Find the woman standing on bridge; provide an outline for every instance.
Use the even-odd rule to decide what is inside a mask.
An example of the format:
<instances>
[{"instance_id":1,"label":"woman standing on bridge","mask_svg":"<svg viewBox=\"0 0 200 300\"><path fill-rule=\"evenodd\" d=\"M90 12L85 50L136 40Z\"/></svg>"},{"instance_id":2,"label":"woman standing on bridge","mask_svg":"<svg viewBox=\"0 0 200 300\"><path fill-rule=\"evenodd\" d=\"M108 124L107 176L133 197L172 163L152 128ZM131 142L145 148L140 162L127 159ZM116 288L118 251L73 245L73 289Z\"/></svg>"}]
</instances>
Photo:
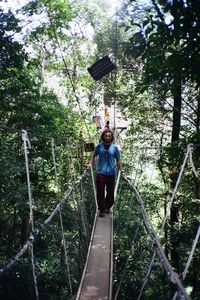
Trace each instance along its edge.
<instances>
[{"instance_id":1,"label":"woman standing on bridge","mask_svg":"<svg viewBox=\"0 0 200 300\"><path fill-rule=\"evenodd\" d=\"M93 156L89 163L92 165L93 161L94 161L96 156L98 156L98 162L96 175L97 191L97 202L99 213L99 217L104 217L105 213L110 213L110 209L114 203L114 188L115 184L116 166L122 171L122 165L120 159L120 152L117 145L113 143L114 139L113 133L109 128L105 128L101 136L102 142L97 145L94 151ZM106 188L106 194L104 193Z\"/></svg>"}]
</instances>

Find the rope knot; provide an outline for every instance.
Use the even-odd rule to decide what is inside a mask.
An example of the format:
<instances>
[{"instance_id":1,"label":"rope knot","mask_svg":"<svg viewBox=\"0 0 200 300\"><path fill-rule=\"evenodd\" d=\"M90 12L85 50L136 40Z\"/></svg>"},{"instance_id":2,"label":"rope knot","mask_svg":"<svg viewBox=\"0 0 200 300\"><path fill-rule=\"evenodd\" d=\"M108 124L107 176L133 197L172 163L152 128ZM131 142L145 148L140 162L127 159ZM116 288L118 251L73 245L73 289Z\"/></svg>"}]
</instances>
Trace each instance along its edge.
<instances>
[{"instance_id":1,"label":"rope knot","mask_svg":"<svg viewBox=\"0 0 200 300\"><path fill-rule=\"evenodd\" d=\"M31 145L30 140L29 141L28 135L26 130L22 130L22 139L26 145L28 149L31 149Z\"/></svg>"}]
</instances>

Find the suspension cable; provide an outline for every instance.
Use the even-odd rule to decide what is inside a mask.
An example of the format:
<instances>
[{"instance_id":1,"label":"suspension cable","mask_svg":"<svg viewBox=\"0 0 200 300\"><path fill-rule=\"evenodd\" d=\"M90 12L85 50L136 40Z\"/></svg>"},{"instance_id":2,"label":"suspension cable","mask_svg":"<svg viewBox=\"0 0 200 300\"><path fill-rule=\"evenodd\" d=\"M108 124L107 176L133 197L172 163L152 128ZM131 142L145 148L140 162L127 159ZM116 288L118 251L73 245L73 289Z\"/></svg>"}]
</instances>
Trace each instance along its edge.
<instances>
[{"instance_id":1,"label":"suspension cable","mask_svg":"<svg viewBox=\"0 0 200 300\"><path fill-rule=\"evenodd\" d=\"M193 146L192 144L189 144L190 149L189 158L192 169L194 174L197 179L199 178L198 172L197 172L195 167L194 164L192 156Z\"/></svg>"},{"instance_id":2,"label":"suspension cable","mask_svg":"<svg viewBox=\"0 0 200 300\"><path fill-rule=\"evenodd\" d=\"M94 192L95 201L96 205L96 209L98 207L97 202L97 196L95 183L93 170L92 165L90 167L92 179L93 188Z\"/></svg>"},{"instance_id":3,"label":"suspension cable","mask_svg":"<svg viewBox=\"0 0 200 300\"><path fill-rule=\"evenodd\" d=\"M181 170L179 174L178 181L177 179L176 185L174 189L173 194L169 203L168 204L167 211L164 218L162 223L161 230L165 230L164 229L169 212L169 211L171 207L176 194L177 189L180 182L181 177L186 163L188 156L190 152L190 147L188 144L187 149L187 153L186 153L184 161L182 165ZM141 298L143 291L146 285L151 272L151 270L153 266L156 253L154 250L154 252L151 261L149 265L149 267L145 276L145 278L142 287L140 291L140 293L138 297L138 300Z\"/></svg>"},{"instance_id":4,"label":"suspension cable","mask_svg":"<svg viewBox=\"0 0 200 300\"><path fill-rule=\"evenodd\" d=\"M170 209L173 203L174 198L175 198L178 187L184 170L186 163L187 160L190 152L190 145L187 146L187 151L182 165L179 174L178 178L176 182L175 188L174 188L172 196L168 204L166 213L162 223L161 230L163 230L165 226L168 216Z\"/></svg>"},{"instance_id":5,"label":"suspension cable","mask_svg":"<svg viewBox=\"0 0 200 300\"><path fill-rule=\"evenodd\" d=\"M24 146L25 162L26 166L26 170L27 182L28 187L29 205L30 212L29 215L29 222L31 226L31 231L34 231L33 211L32 197L31 192L31 187L30 178L29 169L28 158L27 149L31 149L31 145L26 131L24 130L22 130L22 138Z\"/></svg>"},{"instance_id":6,"label":"suspension cable","mask_svg":"<svg viewBox=\"0 0 200 300\"><path fill-rule=\"evenodd\" d=\"M28 187L29 203L29 207L30 211L29 216L29 222L31 226L31 232L35 231L34 230L33 210L33 204L31 190L30 176L29 169L28 158L27 149L31 149L31 146L30 141L27 134L27 131L23 130L22 131L22 138L24 145L25 161L26 167L27 183ZM37 282L34 257L33 245L31 245L31 253L32 271L35 291L36 299L39 300L39 296Z\"/></svg>"},{"instance_id":7,"label":"suspension cable","mask_svg":"<svg viewBox=\"0 0 200 300\"><path fill-rule=\"evenodd\" d=\"M114 195L114 200L117 196L117 194L120 180L121 174L121 169L120 171L119 169L118 174L115 186Z\"/></svg>"},{"instance_id":8,"label":"suspension cable","mask_svg":"<svg viewBox=\"0 0 200 300\"><path fill-rule=\"evenodd\" d=\"M36 299L39 300L39 293L38 291L37 280L35 266L34 254L33 245L31 245L31 254L32 270L34 283L35 293Z\"/></svg>"},{"instance_id":9,"label":"suspension cable","mask_svg":"<svg viewBox=\"0 0 200 300\"><path fill-rule=\"evenodd\" d=\"M197 245L198 239L199 241L200 233L200 224L197 231L197 233L193 242L192 248L189 255L185 268L183 273L182 278L185 279L187 273L192 259L193 255Z\"/></svg>"},{"instance_id":10,"label":"suspension cable","mask_svg":"<svg viewBox=\"0 0 200 300\"><path fill-rule=\"evenodd\" d=\"M142 288L141 286L140 292L137 298L137 300L140 300L142 296L144 289L147 283L152 269L156 255L156 252L155 249L149 265L148 268L147 273L146 271L145 277L143 281Z\"/></svg>"}]
</instances>

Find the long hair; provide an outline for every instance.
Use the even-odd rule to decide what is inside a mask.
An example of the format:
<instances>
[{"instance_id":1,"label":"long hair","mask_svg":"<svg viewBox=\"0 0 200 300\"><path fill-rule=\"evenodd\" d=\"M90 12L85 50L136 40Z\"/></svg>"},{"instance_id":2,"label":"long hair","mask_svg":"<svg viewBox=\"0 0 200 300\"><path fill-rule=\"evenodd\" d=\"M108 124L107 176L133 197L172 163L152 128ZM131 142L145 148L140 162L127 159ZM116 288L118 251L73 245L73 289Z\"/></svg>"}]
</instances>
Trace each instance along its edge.
<instances>
[{"instance_id":1,"label":"long hair","mask_svg":"<svg viewBox=\"0 0 200 300\"><path fill-rule=\"evenodd\" d=\"M114 136L113 133L110 129L106 129L102 132L101 136L101 140L104 142L105 142L104 135L104 134L109 132L110 134L111 132L111 138L112 136L111 142L115 141L114 140Z\"/></svg>"}]
</instances>

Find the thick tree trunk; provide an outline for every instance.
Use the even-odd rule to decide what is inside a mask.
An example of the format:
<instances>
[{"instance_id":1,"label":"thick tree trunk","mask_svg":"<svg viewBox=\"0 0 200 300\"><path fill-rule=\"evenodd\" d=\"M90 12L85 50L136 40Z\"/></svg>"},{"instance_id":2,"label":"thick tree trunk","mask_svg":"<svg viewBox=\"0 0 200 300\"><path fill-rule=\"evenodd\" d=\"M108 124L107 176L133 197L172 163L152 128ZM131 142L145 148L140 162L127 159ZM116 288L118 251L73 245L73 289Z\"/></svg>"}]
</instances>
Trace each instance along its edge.
<instances>
[{"instance_id":1,"label":"thick tree trunk","mask_svg":"<svg viewBox=\"0 0 200 300\"><path fill-rule=\"evenodd\" d=\"M171 142L174 143L179 141L180 130L181 126L181 106L182 102L181 87L181 81L179 77L176 82L175 87L173 91L174 99L173 118L172 135ZM171 259L173 267L178 271L179 271L179 242L180 244L176 234L176 238L175 239L174 229L175 225L179 222L179 210L176 199L174 199L171 209L170 213L171 233L171 239L170 237L171 243ZM178 166L174 166L173 170L173 174L171 174L171 189L173 190L175 187L178 176L179 168L176 167Z\"/></svg>"},{"instance_id":2,"label":"thick tree trunk","mask_svg":"<svg viewBox=\"0 0 200 300\"><path fill-rule=\"evenodd\" d=\"M198 132L200 128L200 96L198 96L197 99L197 108L196 123L196 131ZM200 89L199 92L200 94Z\"/></svg>"},{"instance_id":3,"label":"thick tree trunk","mask_svg":"<svg viewBox=\"0 0 200 300\"><path fill-rule=\"evenodd\" d=\"M191 296L194 297L199 291L200 290L198 277L199 271L199 265L198 260L196 256L195 255L193 259L192 274L192 282L193 290ZM196 209L197 215L200 214L200 208L199 204L200 198L200 178L196 178L194 175L195 185L195 191L196 201L195 206L196 204ZM196 132L198 135L200 128L200 98L198 95L197 100L197 107L196 126ZM199 149L200 148L195 148L195 156L197 161L199 161L200 156Z\"/></svg>"}]
</instances>

